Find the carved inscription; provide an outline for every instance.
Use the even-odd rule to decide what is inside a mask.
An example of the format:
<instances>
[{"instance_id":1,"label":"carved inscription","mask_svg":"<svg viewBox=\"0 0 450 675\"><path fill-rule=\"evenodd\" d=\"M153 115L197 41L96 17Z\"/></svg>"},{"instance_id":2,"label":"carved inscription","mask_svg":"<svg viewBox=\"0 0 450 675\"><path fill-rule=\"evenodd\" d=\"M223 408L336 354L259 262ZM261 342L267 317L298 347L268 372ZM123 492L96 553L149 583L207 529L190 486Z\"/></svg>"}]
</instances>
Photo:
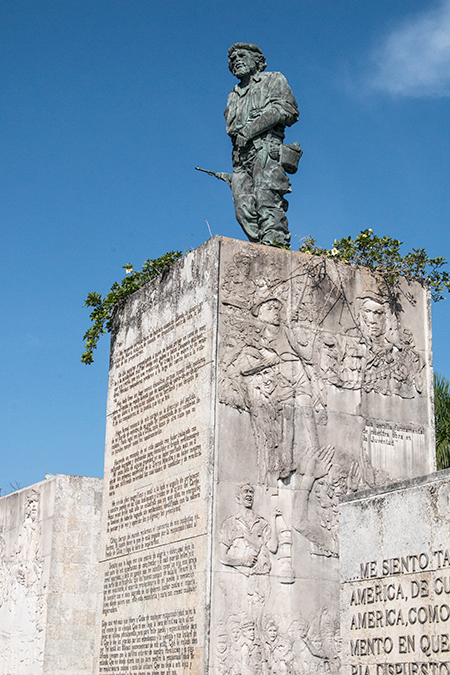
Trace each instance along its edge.
<instances>
[{"instance_id":1,"label":"carved inscription","mask_svg":"<svg viewBox=\"0 0 450 675\"><path fill-rule=\"evenodd\" d=\"M120 399L120 403L113 413L113 426L116 426L133 418L144 413L146 411L169 400L175 391L182 389L198 378L198 372L205 365L206 361L204 357L201 357L178 370L145 387L140 389L133 394L131 393L125 395ZM165 408L163 414L173 418L173 414L172 407L178 404L174 403ZM150 426L151 432L156 429L154 421ZM149 422L153 420L153 416L149 416ZM165 426L166 422L158 426Z\"/></svg>"},{"instance_id":2,"label":"carved inscription","mask_svg":"<svg viewBox=\"0 0 450 675\"><path fill-rule=\"evenodd\" d=\"M116 350L114 356L115 364L119 369L136 359L140 359L146 349L156 342L159 339L164 338L173 330L191 322L201 314L203 303L198 303L191 308L160 327L150 331L141 339L135 342L128 347Z\"/></svg>"},{"instance_id":3,"label":"carved inscription","mask_svg":"<svg viewBox=\"0 0 450 675\"><path fill-rule=\"evenodd\" d=\"M117 537L112 535L106 548L106 556L108 558L140 551L159 544L164 543L170 538L174 536L181 537L185 532L191 536L195 536L199 520L199 514L193 514L174 520L168 520L162 523L151 526L132 533L127 533Z\"/></svg>"},{"instance_id":4,"label":"carved inscription","mask_svg":"<svg viewBox=\"0 0 450 675\"><path fill-rule=\"evenodd\" d=\"M180 400L166 406L162 410L156 411L151 415L148 415L129 425L117 430L112 443L112 455L123 452L137 445L141 442L145 442L159 435L164 428L174 421L182 419L194 413L199 402L199 398L194 394L190 394Z\"/></svg>"},{"instance_id":5,"label":"carved inscription","mask_svg":"<svg viewBox=\"0 0 450 675\"><path fill-rule=\"evenodd\" d=\"M129 455L115 460L111 470L109 485L109 493L112 497L118 488L131 483L153 475L165 470L182 464L201 455L202 451L199 439L200 435L195 426L193 426L147 447L142 448Z\"/></svg>"},{"instance_id":6,"label":"carved inscription","mask_svg":"<svg viewBox=\"0 0 450 675\"><path fill-rule=\"evenodd\" d=\"M395 424L384 422L369 421L365 426L362 437L363 450L370 459L372 464L376 467L386 466L388 463L388 458L393 456L398 458L403 457L407 457L411 458L424 456L426 452L426 439L424 427L412 424ZM381 484L387 480L377 482Z\"/></svg>"},{"instance_id":7,"label":"carved inscription","mask_svg":"<svg viewBox=\"0 0 450 675\"><path fill-rule=\"evenodd\" d=\"M345 584L345 623L344 630L350 675L448 675L450 671L450 549L429 550L379 560L365 561L360 564L359 580Z\"/></svg>"},{"instance_id":8,"label":"carved inscription","mask_svg":"<svg viewBox=\"0 0 450 675\"><path fill-rule=\"evenodd\" d=\"M166 517L180 511L182 504L190 502L200 497L200 479L199 472L184 476L180 476L169 481L155 485L141 492L113 500L108 512L107 529L108 534L120 531L124 528L134 527L144 522L151 522L157 518Z\"/></svg>"},{"instance_id":9,"label":"carved inscription","mask_svg":"<svg viewBox=\"0 0 450 675\"><path fill-rule=\"evenodd\" d=\"M189 594L197 591L197 585L195 579L195 572L197 568L197 560L194 549L194 543L184 542L166 549L150 550L142 556L121 558L110 561L104 578L103 597L103 615L118 611L121 606L140 601L155 600L183 594Z\"/></svg>"},{"instance_id":10,"label":"carved inscription","mask_svg":"<svg viewBox=\"0 0 450 675\"><path fill-rule=\"evenodd\" d=\"M148 381L152 378L166 372L170 368L184 360L191 359L204 348L206 341L206 326L196 328L176 340L167 344L162 348L141 361L119 372L115 383L114 396L118 398L123 396L131 389L139 386Z\"/></svg>"},{"instance_id":11,"label":"carved inscription","mask_svg":"<svg viewBox=\"0 0 450 675\"><path fill-rule=\"evenodd\" d=\"M191 669L197 650L197 626L195 609L181 609L173 612L143 615L134 618L116 619L102 622L102 633L100 655L100 674L107 675L114 673L152 673L152 675L178 675Z\"/></svg>"},{"instance_id":12,"label":"carved inscription","mask_svg":"<svg viewBox=\"0 0 450 675\"><path fill-rule=\"evenodd\" d=\"M204 413L205 408L204 375L209 363L209 308L205 311L202 301L179 315L176 308L190 301L181 286L167 307L152 304L152 291L124 309L124 320L120 322L113 346L109 397L108 440L106 475L108 497L103 568L103 590L101 642L98 673L102 675L123 674L181 675L186 672L193 672L199 659L197 609L189 609L204 604L204 575L199 536L203 534L201 487L204 483L204 451L202 445L205 434ZM160 300L165 303L165 293Z\"/></svg>"}]
</instances>

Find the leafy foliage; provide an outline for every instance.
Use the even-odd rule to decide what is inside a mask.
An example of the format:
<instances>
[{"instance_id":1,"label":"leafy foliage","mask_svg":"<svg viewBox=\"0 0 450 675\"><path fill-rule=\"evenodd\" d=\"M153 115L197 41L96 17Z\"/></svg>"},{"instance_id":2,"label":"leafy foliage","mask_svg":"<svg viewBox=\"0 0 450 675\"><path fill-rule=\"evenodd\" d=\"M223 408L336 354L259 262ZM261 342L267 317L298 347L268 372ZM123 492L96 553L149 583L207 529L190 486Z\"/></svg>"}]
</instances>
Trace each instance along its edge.
<instances>
[{"instance_id":1,"label":"leafy foliage","mask_svg":"<svg viewBox=\"0 0 450 675\"><path fill-rule=\"evenodd\" d=\"M182 257L182 253L178 251L171 251L156 259L148 259L143 263L142 271L134 270L132 264L128 264L122 267L126 270L126 275L121 282L115 282L104 299L97 291L89 293L83 307L93 307L90 317L93 325L87 330L83 338L85 342L85 350L80 360L87 365L93 363L93 352L96 348L101 335L111 331L113 313L118 304L155 277L166 272L175 261Z\"/></svg>"},{"instance_id":2,"label":"leafy foliage","mask_svg":"<svg viewBox=\"0 0 450 675\"><path fill-rule=\"evenodd\" d=\"M445 377L435 373L434 378L435 416L436 450L437 467L439 470L450 467L450 381Z\"/></svg>"},{"instance_id":3,"label":"leafy foliage","mask_svg":"<svg viewBox=\"0 0 450 675\"><path fill-rule=\"evenodd\" d=\"M414 249L405 255L400 252L402 242L389 236L377 237L371 229L365 229L353 239L349 236L335 241L333 249L317 248L315 240L311 237L307 237L299 250L303 252L315 255L322 255L349 264L363 266L380 275L388 287L393 285L399 276L429 284L433 300L438 301L444 298L444 292L450 290L450 275L442 268L447 262L443 257L429 258L424 248Z\"/></svg>"}]
</instances>

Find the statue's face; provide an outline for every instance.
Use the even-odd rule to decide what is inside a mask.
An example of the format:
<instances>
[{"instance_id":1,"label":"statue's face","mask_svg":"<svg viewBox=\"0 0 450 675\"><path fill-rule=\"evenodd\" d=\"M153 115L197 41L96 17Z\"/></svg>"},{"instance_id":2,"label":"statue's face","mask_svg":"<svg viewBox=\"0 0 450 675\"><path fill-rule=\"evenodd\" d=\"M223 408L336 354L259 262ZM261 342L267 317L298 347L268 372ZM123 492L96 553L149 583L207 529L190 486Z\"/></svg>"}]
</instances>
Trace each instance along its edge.
<instances>
[{"instance_id":1,"label":"statue's face","mask_svg":"<svg viewBox=\"0 0 450 675\"><path fill-rule=\"evenodd\" d=\"M267 396L270 396L276 388L277 380L276 376L277 374L274 368L265 368L265 369L256 374L255 377L254 387L260 391Z\"/></svg>"},{"instance_id":2,"label":"statue's face","mask_svg":"<svg viewBox=\"0 0 450 675\"><path fill-rule=\"evenodd\" d=\"M235 624L233 624L230 631L232 638L235 642L238 642L240 637L241 633L239 625Z\"/></svg>"},{"instance_id":3,"label":"statue's face","mask_svg":"<svg viewBox=\"0 0 450 675\"><path fill-rule=\"evenodd\" d=\"M218 651L219 653L223 653L226 651L227 647L227 636L222 634L218 636L217 641L217 645Z\"/></svg>"},{"instance_id":4,"label":"statue's face","mask_svg":"<svg viewBox=\"0 0 450 675\"><path fill-rule=\"evenodd\" d=\"M242 256L236 257L236 263L244 276L247 277L250 275L251 269L251 259L249 256L243 255Z\"/></svg>"},{"instance_id":5,"label":"statue's face","mask_svg":"<svg viewBox=\"0 0 450 675\"><path fill-rule=\"evenodd\" d=\"M37 501L33 500L27 505L26 511L27 515L34 521L37 520L38 510L38 505Z\"/></svg>"},{"instance_id":6,"label":"statue's face","mask_svg":"<svg viewBox=\"0 0 450 675\"><path fill-rule=\"evenodd\" d=\"M257 57L252 51L245 49L235 49L229 58L229 66L233 75L240 79L253 74L257 72Z\"/></svg>"}]
</instances>

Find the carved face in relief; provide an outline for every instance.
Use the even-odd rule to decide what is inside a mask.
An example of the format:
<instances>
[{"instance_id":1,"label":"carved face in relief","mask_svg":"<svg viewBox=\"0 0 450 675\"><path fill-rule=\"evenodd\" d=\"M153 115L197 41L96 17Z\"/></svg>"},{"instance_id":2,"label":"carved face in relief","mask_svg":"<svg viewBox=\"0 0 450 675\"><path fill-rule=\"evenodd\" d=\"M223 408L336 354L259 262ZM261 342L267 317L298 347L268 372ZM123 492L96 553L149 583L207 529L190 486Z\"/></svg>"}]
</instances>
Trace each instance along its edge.
<instances>
[{"instance_id":1,"label":"carved face in relief","mask_svg":"<svg viewBox=\"0 0 450 675\"><path fill-rule=\"evenodd\" d=\"M228 645L228 639L226 633L220 633L217 637L217 650L219 654L222 654L226 652Z\"/></svg>"},{"instance_id":2,"label":"carved face in relief","mask_svg":"<svg viewBox=\"0 0 450 675\"><path fill-rule=\"evenodd\" d=\"M277 373L275 369L271 367L268 367L258 372L254 375L254 379L253 386L258 389L267 397L271 395L275 389L277 385Z\"/></svg>"},{"instance_id":3,"label":"carved face in relief","mask_svg":"<svg viewBox=\"0 0 450 675\"><path fill-rule=\"evenodd\" d=\"M233 621L230 626L230 633L232 640L236 643L238 643L240 639L241 635L240 625L239 622Z\"/></svg>"},{"instance_id":4,"label":"carved face in relief","mask_svg":"<svg viewBox=\"0 0 450 675\"><path fill-rule=\"evenodd\" d=\"M249 484L245 484L240 487L237 496L237 502L246 508L251 509L253 505L254 497L254 488Z\"/></svg>"},{"instance_id":5,"label":"carved face in relief","mask_svg":"<svg viewBox=\"0 0 450 675\"><path fill-rule=\"evenodd\" d=\"M251 270L252 257L245 253L236 253L234 256L234 261L236 266L245 278L249 277Z\"/></svg>"},{"instance_id":6,"label":"carved face in relief","mask_svg":"<svg viewBox=\"0 0 450 675\"><path fill-rule=\"evenodd\" d=\"M386 322L385 311L383 305L375 300L367 298L363 302L360 311L360 317L362 332L368 337L372 339L378 339L384 335L386 327Z\"/></svg>"},{"instance_id":7,"label":"carved face in relief","mask_svg":"<svg viewBox=\"0 0 450 675\"><path fill-rule=\"evenodd\" d=\"M253 622L249 622L249 623L243 625L242 630L243 635L245 640L252 642L255 640L256 634L255 630L255 626Z\"/></svg>"},{"instance_id":8,"label":"carved face in relief","mask_svg":"<svg viewBox=\"0 0 450 675\"><path fill-rule=\"evenodd\" d=\"M38 520L37 519L38 513L38 500L32 496L28 501L26 507L26 516L30 518L34 521Z\"/></svg>"},{"instance_id":9,"label":"carved face in relief","mask_svg":"<svg viewBox=\"0 0 450 675\"><path fill-rule=\"evenodd\" d=\"M267 627L266 632L268 637L271 642L275 642L276 639L278 634L278 630L276 625L274 621L270 621Z\"/></svg>"},{"instance_id":10,"label":"carved face in relief","mask_svg":"<svg viewBox=\"0 0 450 675\"><path fill-rule=\"evenodd\" d=\"M272 325L279 326L281 322L280 312L281 304L279 300L275 299L269 299L261 304L259 308L257 316L260 320L264 322Z\"/></svg>"}]
</instances>

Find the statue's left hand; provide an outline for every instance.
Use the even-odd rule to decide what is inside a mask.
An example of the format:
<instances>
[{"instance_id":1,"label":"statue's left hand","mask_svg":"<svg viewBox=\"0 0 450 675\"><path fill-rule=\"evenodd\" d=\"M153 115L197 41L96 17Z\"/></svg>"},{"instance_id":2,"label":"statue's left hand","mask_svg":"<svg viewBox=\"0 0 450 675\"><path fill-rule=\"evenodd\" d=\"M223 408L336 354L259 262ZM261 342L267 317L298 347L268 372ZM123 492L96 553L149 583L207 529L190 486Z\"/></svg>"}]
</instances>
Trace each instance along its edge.
<instances>
[{"instance_id":1,"label":"statue's left hand","mask_svg":"<svg viewBox=\"0 0 450 675\"><path fill-rule=\"evenodd\" d=\"M239 147L244 147L248 142L248 140L244 134L240 133L239 133L236 138L236 145Z\"/></svg>"}]
</instances>

